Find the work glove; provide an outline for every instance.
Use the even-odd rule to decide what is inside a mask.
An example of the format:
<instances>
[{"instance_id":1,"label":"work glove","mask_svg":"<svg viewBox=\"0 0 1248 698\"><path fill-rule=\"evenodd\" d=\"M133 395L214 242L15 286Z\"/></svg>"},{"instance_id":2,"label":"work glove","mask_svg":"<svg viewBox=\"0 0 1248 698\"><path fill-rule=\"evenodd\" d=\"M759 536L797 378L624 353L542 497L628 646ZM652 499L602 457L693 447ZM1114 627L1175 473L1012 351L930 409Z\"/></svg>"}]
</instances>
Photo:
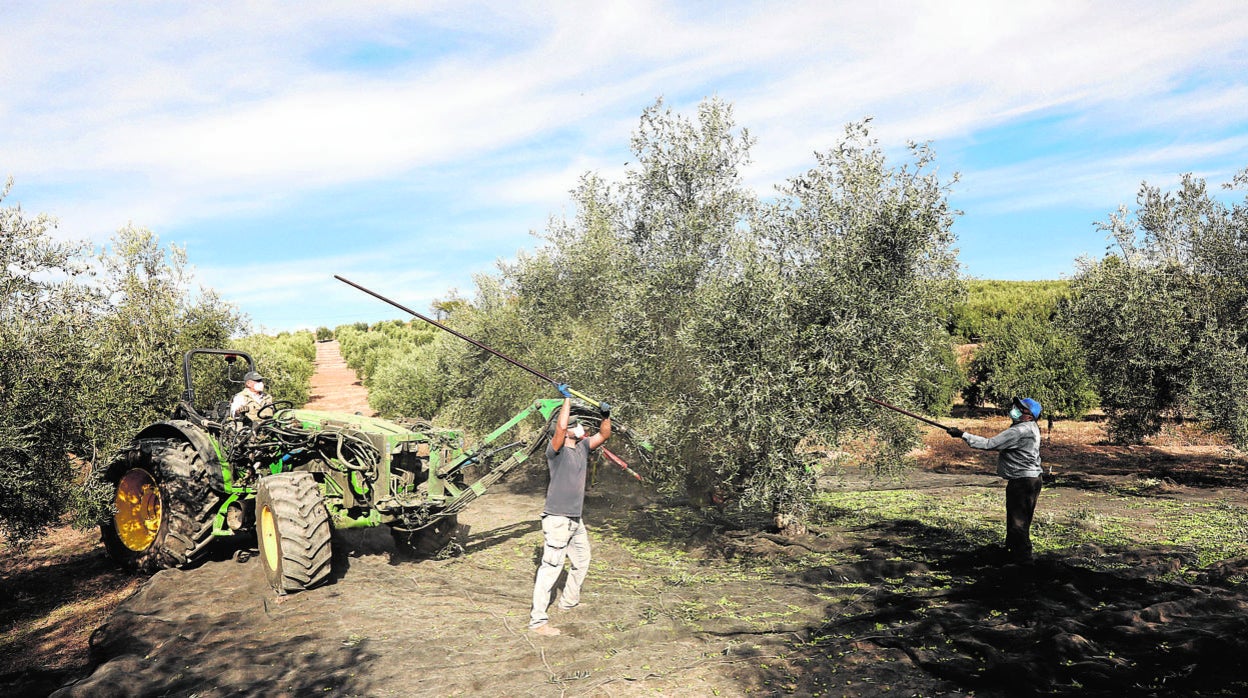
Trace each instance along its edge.
<instances>
[{"instance_id":1,"label":"work glove","mask_svg":"<svg viewBox=\"0 0 1248 698\"><path fill-rule=\"evenodd\" d=\"M603 420L610 418L611 406L607 402L603 401L604 402L600 402L598 408Z\"/></svg>"},{"instance_id":2,"label":"work glove","mask_svg":"<svg viewBox=\"0 0 1248 698\"><path fill-rule=\"evenodd\" d=\"M960 438L964 435L964 431L955 427L950 427L945 430L949 435L955 438Z\"/></svg>"},{"instance_id":3,"label":"work glove","mask_svg":"<svg viewBox=\"0 0 1248 698\"><path fill-rule=\"evenodd\" d=\"M560 383L555 386L557 390L563 397L567 398L571 398L573 397L567 384Z\"/></svg>"}]
</instances>

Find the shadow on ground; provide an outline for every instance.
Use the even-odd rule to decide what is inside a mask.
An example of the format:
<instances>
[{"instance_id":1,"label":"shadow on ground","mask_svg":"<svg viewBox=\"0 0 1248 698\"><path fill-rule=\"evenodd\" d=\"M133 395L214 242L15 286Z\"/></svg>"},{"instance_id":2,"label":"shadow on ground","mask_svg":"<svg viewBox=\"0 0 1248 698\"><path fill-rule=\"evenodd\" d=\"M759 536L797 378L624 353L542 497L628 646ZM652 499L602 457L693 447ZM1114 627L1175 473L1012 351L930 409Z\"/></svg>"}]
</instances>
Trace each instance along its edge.
<instances>
[{"instance_id":1,"label":"shadow on ground","mask_svg":"<svg viewBox=\"0 0 1248 698\"><path fill-rule=\"evenodd\" d=\"M1008 565L1001 547L979 547L945 530L905 520L865 527L829 546L848 558L845 563L793 569L783 576L783 583L835 598L824 609L824 622L792 632L791 654L769 663L761 685L788 686L793 693L866 695L895 691L974 693L978 696L1058 695L1151 696L1248 695L1248 670L1242 660L1248 649L1248 560L1234 560L1193 572L1184 572L1196 562L1187 553L1173 548L1115 549L1087 546L1040 557L1031 565ZM793 541L784 547L754 534L718 551L730 556L779 559L794 552ZM925 686L910 669L918 669L934 680ZM820 547L815 536L807 549Z\"/></svg>"}]
</instances>

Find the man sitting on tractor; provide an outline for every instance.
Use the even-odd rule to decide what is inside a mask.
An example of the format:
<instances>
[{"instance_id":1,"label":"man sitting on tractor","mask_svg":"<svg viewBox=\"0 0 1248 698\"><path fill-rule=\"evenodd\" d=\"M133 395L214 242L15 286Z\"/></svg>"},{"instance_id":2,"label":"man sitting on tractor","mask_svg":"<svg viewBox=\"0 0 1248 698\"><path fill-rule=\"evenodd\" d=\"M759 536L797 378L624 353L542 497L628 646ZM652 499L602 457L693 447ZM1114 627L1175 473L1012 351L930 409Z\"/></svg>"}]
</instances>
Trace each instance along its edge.
<instances>
[{"instance_id":1,"label":"man sitting on tractor","mask_svg":"<svg viewBox=\"0 0 1248 698\"><path fill-rule=\"evenodd\" d=\"M267 408L271 408L273 404L272 398L265 391L264 379L258 372L250 371L244 377L245 387L233 399L230 406L229 413L230 418L236 419L245 418L249 423L253 423L261 419L261 411Z\"/></svg>"}]
</instances>

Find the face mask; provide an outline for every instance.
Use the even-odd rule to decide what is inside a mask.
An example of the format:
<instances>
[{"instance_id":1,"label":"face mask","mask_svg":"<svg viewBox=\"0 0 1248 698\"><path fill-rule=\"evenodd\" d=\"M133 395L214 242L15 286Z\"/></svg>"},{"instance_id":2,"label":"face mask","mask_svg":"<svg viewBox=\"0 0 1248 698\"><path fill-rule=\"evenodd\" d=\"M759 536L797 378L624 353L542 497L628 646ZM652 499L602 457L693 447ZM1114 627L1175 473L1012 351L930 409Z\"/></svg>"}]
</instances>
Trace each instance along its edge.
<instances>
[{"instance_id":1,"label":"face mask","mask_svg":"<svg viewBox=\"0 0 1248 698\"><path fill-rule=\"evenodd\" d=\"M1016 407L1011 409L1009 415L1013 421L1019 421L1022 416L1022 411Z\"/></svg>"},{"instance_id":2,"label":"face mask","mask_svg":"<svg viewBox=\"0 0 1248 698\"><path fill-rule=\"evenodd\" d=\"M255 382L255 391L258 393L263 393L265 390L265 384L262 382Z\"/></svg>"}]
</instances>

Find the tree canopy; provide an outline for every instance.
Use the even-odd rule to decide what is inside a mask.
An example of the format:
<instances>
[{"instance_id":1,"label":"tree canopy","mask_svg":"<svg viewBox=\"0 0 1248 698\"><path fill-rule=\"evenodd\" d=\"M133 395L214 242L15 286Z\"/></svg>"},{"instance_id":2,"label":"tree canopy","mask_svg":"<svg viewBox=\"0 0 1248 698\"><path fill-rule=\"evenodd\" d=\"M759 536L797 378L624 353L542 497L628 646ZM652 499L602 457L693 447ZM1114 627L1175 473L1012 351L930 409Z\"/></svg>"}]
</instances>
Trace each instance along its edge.
<instances>
[{"instance_id":1,"label":"tree canopy","mask_svg":"<svg viewBox=\"0 0 1248 698\"><path fill-rule=\"evenodd\" d=\"M1121 441L1138 441L1159 431L1165 418L1197 417L1241 447L1248 447L1248 199L1228 205L1210 194L1204 180L1185 174L1177 191L1164 192L1159 188L1142 184L1134 213L1123 207L1102 225L1118 248L1099 259L1082 259L1072 286L1073 298L1066 321L1083 346L1110 425L1110 436ZM1244 188L1248 182L1248 169L1238 175L1230 187Z\"/></svg>"},{"instance_id":2,"label":"tree canopy","mask_svg":"<svg viewBox=\"0 0 1248 698\"><path fill-rule=\"evenodd\" d=\"M191 289L184 251L175 246L162 246L153 232L129 226L119 230L106 247L98 251L85 244L59 241L54 237L55 221L46 215L28 216L17 206L0 207L0 462L5 464L6 476L0 479L0 531L16 541L28 540L72 510L82 525L92 524L111 503L96 477L106 461L143 426L167 418L182 394L182 354L197 347L230 347L247 328L245 317L210 291ZM300 359L287 361L298 341L250 339L243 342L258 355L263 369L277 376L275 390L283 399L306 400L312 362L310 333ZM0 194L0 203L10 193L11 181Z\"/></svg>"},{"instance_id":3,"label":"tree canopy","mask_svg":"<svg viewBox=\"0 0 1248 698\"><path fill-rule=\"evenodd\" d=\"M840 145L816 155L816 166L790 180L766 201L741 183L753 139L736 125L730 105L707 99L690 119L658 102L644 112L632 142L635 163L619 183L588 172L573 193L576 217L552 220L540 237L548 244L499 267L498 274L478 276L475 302L450 316L470 336L618 403L616 414L649 433L660 454L650 475L666 490L700 499L714 492L786 516L801 515L814 483L804 439L831 445L870 433L878 465L896 465L916 441L915 427L863 400L869 394L913 406L921 381L948 368L949 340L941 315L959 289L946 182L935 175L931 151L916 143L901 166L890 162L865 123L850 124ZM496 424L537 393L550 390L515 370L485 369L482 353L461 343L448 345L452 381L448 409L481 426Z\"/></svg>"}]
</instances>

